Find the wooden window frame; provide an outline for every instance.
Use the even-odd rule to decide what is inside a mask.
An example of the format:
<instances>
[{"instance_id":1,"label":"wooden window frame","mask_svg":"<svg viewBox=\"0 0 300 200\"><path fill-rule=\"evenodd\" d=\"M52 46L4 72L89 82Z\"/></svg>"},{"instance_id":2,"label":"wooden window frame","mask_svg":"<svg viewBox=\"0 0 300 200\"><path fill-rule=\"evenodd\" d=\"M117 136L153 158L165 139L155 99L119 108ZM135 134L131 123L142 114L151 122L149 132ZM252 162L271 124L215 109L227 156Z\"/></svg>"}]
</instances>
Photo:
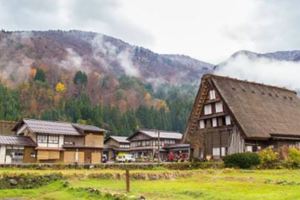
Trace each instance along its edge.
<instances>
[{"instance_id":1,"label":"wooden window frame","mask_svg":"<svg viewBox=\"0 0 300 200\"><path fill-rule=\"evenodd\" d=\"M38 134L37 137L37 141L38 143L42 143L47 144L48 142L48 136L46 135ZM41 139L42 138L44 139Z\"/></svg>"}]
</instances>

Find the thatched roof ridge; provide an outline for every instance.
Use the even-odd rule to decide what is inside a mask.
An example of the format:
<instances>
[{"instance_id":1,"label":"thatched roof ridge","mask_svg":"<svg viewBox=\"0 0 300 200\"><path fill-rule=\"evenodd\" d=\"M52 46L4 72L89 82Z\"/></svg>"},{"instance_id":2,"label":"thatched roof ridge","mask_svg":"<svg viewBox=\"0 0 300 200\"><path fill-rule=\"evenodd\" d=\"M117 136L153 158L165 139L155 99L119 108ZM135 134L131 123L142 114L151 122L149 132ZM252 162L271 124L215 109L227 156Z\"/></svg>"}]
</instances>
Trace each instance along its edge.
<instances>
[{"instance_id":1,"label":"thatched roof ridge","mask_svg":"<svg viewBox=\"0 0 300 200\"><path fill-rule=\"evenodd\" d=\"M238 82L246 83L259 86L266 87L272 89L280 90L290 92L296 94L298 93L294 90L288 89L284 87L281 87L273 85L269 85L265 84L252 81L244 80L239 79L230 77L228 76L222 76L214 74L206 74L202 76L204 77L202 78L208 78L212 77L216 79L217 78L221 79L225 79Z\"/></svg>"}]
</instances>

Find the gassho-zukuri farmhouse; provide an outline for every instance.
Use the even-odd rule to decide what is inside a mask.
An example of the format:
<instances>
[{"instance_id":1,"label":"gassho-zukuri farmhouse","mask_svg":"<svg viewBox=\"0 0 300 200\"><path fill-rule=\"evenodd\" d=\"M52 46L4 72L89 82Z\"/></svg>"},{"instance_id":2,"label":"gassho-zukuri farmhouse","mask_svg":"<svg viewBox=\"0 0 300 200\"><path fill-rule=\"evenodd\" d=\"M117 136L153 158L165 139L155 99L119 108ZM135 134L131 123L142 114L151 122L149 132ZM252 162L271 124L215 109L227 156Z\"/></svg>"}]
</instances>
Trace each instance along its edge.
<instances>
[{"instance_id":1,"label":"gassho-zukuri farmhouse","mask_svg":"<svg viewBox=\"0 0 300 200\"><path fill-rule=\"evenodd\" d=\"M193 106L188 122L186 131L183 138L183 142L191 144L191 157L202 159L216 159L229 154L248 151L255 152L270 146L276 149L285 146L296 146L300 147L300 100L295 91L284 88L257 83L239 80L227 77L207 74L203 76L200 87Z\"/></svg>"}]
</instances>

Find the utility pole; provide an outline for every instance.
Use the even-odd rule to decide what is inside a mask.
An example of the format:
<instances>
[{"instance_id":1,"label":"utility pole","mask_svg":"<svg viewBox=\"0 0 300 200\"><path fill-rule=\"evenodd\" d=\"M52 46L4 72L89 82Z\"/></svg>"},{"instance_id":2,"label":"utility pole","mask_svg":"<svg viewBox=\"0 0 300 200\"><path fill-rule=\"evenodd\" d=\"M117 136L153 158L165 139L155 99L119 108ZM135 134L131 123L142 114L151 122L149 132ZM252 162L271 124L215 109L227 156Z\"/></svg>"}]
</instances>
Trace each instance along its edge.
<instances>
[{"instance_id":1,"label":"utility pole","mask_svg":"<svg viewBox=\"0 0 300 200\"><path fill-rule=\"evenodd\" d=\"M158 162L162 161L160 159L160 132L161 131L157 130L158 136Z\"/></svg>"}]
</instances>

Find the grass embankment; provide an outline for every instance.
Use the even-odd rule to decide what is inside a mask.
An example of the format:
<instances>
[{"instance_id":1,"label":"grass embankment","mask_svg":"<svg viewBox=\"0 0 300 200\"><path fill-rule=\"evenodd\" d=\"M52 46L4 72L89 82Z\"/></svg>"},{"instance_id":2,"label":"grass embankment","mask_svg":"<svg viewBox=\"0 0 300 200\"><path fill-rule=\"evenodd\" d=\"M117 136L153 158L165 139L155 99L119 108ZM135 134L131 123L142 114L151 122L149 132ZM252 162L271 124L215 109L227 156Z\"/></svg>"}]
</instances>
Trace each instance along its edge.
<instances>
[{"instance_id":1,"label":"grass embankment","mask_svg":"<svg viewBox=\"0 0 300 200\"><path fill-rule=\"evenodd\" d=\"M176 171L174 170L157 169L155 170L132 170L130 174L150 174L150 176L135 176L135 179L131 181L131 191L130 195L138 197L143 195L147 199L159 199L170 200L178 199L229 200L254 200L295 200L300 199L300 170L232 170L230 169L200 170ZM13 174L24 173L47 174L54 172L61 172L66 178L66 180L59 181L54 182L48 185L33 189L20 189L0 190L0 199L11 197L17 197L26 199L111 199L108 197L102 196L82 190L82 188L92 188L97 189L102 192L117 193L124 193L125 189L125 182L122 176L125 172L121 170L99 170L101 169L79 170L72 169L66 170L41 170L19 169L0 169L0 174ZM174 174L176 175L161 179L156 177L152 178L151 174ZM115 176L105 176L102 174L112 174ZM69 183L66 188L65 181ZM119 174L117 177L113 174Z\"/></svg>"}]
</instances>

